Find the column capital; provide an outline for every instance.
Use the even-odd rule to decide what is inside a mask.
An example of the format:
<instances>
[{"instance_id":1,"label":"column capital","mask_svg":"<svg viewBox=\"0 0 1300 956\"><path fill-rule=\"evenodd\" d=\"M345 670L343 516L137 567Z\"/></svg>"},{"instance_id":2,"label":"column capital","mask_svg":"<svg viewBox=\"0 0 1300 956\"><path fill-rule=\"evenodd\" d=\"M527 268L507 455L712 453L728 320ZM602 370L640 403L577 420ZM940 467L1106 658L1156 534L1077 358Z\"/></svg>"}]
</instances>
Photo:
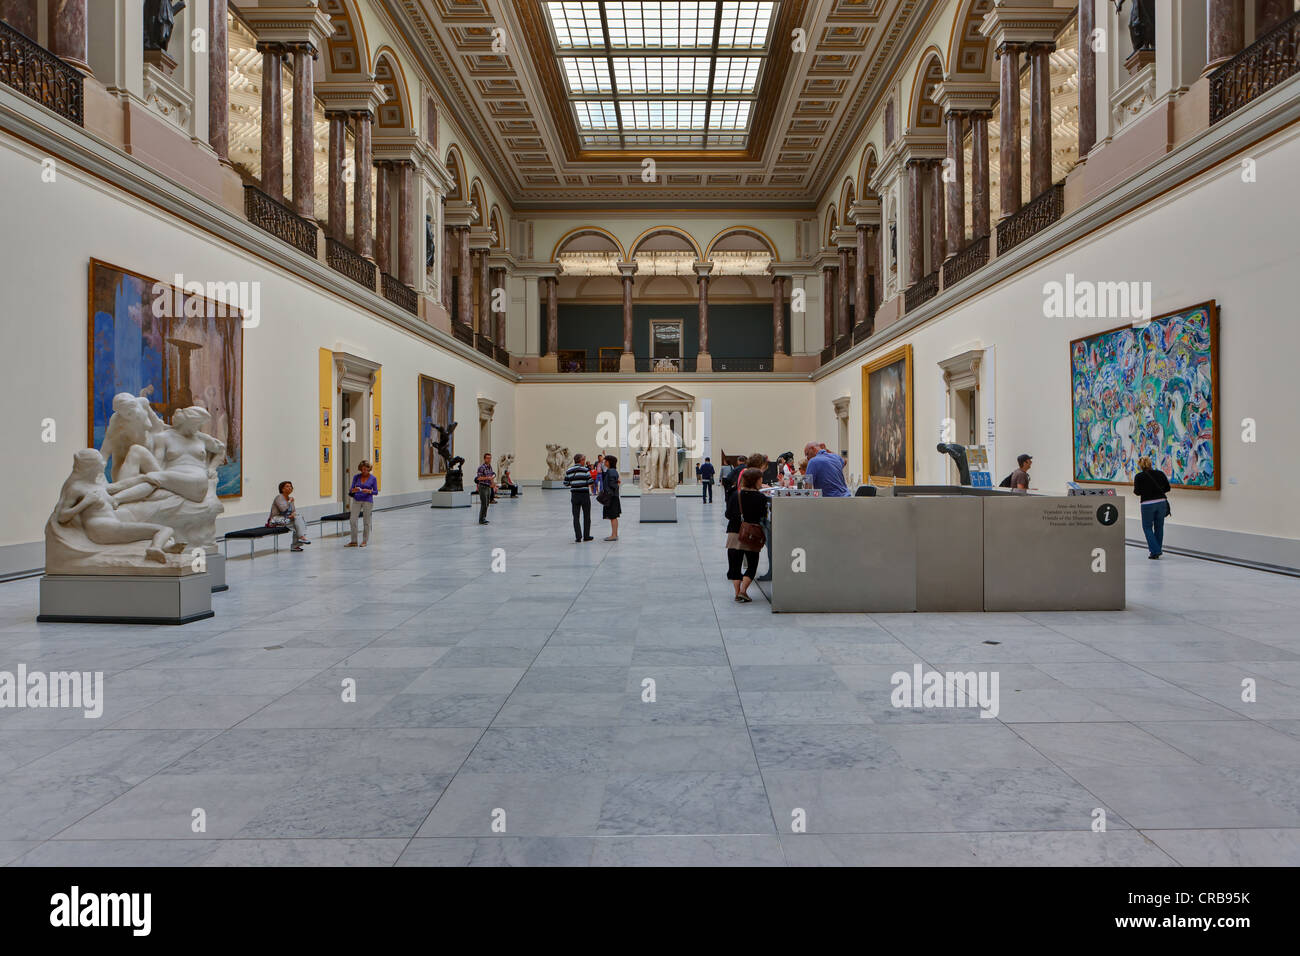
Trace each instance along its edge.
<instances>
[{"instance_id":1,"label":"column capital","mask_svg":"<svg viewBox=\"0 0 1300 956\"><path fill-rule=\"evenodd\" d=\"M954 113L966 113L976 110L991 110L997 104L999 95L999 84L995 81L963 81L946 79L935 86L934 101L945 114Z\"/></svg>"},{"instance_id":2,"label":"column capital","mask_svg":"<svg viewBox=\"0 0 1300 956\"><path fill-rule=\"evenodd\" d=\"M1051 0L995 0L995 6L985 17L980 27L981 34L991 40L998 57L1005 51L1020 51L1025 44L1047 42L1053 42L1060 27L1074 12L1073 8L1056 7Z\"/></svg>"},{"instance_id":3,"label":"column capital","mask_svg":"<svg viewBox=\"0 0 1300 956\"><path fill-rule=\"evenodd\" d=\"M448 227L467 228L477 220L477 211L474 206L466 202L458 200L449 200L444 203L444 211L443 215L444 225Z\"/></svg>"},{"instance_id":4,"label":"column capital","mask_svg":"<svg viewBox=\"0 0 1300 956\"><path fill-rule=\"evenodd\" d=\"M881 221L881 204L879 199L863 199L853 203L848 210L847 218L852 220L855 225L861 227L871 227L878 226Z\"/></svg>"},{"instance_id":5,"label":"column capital","mask_svg":"<svg viewBox=\"0 0 1300 956\"><path fill-rule=\"evenodd\" d=\"M615 263L618 269L622 280L627 281L631 280L638 270L638 263L634 260L629 261L622 261Z\"/></svg>"},{"instance_id":6,"label":"column capital","mask_svg":"<svg viewBox=\"0 0 1300 956\"><path fill-rule=\"evenodd\" d=\"M315 59L326 38L334 34L334 26L328 14L315 3L304 0L264 0L256 7L241 7L241 15L257 38L259 52L264 44L278 44L287 49L309 51Z\"/></svg>"},{"instance_id":7,"label":"column capital","mask_svg":"<svg viewBox=\"0 0 1300 956\"><path fill-rule=\"evenodd\" d=\"M696 260L692 265L697 278L708 280L714 267L715 263L709 260Z\"/></svg>"},{"instance_id":8,"label":"column capital","mask_svg":"<svg viewBox=\"0 0 1300 956\"><path fill-rule=\"evenodd\" d=\"M384 99L383 88L370 77L359 80L338 80L318 81L314 83L314 93L322 103L326 112L341 112L351 116L364 116L373 120Z\"/></svg>"}]
</instances>

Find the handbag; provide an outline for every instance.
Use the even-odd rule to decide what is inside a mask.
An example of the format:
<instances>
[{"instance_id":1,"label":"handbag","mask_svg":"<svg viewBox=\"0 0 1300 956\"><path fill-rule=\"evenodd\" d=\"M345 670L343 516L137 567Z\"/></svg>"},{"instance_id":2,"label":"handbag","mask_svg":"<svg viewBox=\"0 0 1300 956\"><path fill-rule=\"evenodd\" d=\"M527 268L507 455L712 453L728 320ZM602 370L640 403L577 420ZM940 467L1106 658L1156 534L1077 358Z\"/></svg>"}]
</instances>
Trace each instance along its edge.
<instances>
[{"instance_id":1,"label":"handbag","mask_svg":"<svg viewBox=\"0 0 1300 956\"><path fill-rule=\"evenodd\" d=\"M599 504L604 505L608 504L612 499L612 495L609 491L603 490L596 495L596 500Z\"/></svg>"},{"instance_id":2,"label":"handbag","mask_svg":"<svg viewBox=\"0 0 1300 956\"><path fill-rule=\"evenodd\" d=\"M765 532L760 524L742 521L738 534L738 540L745 550L759 551L763 548L766 542Z\"/></svg>"}]
</instances>

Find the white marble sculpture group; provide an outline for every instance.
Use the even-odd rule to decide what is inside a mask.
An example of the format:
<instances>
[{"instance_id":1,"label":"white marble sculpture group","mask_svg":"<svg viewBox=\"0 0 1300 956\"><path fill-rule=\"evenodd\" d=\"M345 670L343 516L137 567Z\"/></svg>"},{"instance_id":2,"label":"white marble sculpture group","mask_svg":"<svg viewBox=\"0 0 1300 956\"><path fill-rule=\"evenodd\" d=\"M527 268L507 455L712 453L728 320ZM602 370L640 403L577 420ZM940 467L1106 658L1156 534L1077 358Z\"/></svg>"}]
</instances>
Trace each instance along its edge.
<instances>
[{"instance_id":1,"label":"white marble sculpture group","mask_svg":"<svg viewBox=\"0 0 1300 956\"><path fill-rule=\"evenodd\" d=\"M568 448L559 444L547 444L547 465L548 469L545 479L549 481L562 481L569 462L570 453Z\"/></svg>"},{"instance_id":2,"label":"white marble sculpture group","mask_svg":"<svg viewBox=\"0 0 1300 956\"><path fill-rule=\"evenodd\" d=\"M202 430L210 424L209 412L197 405L175 411L170 426L162 421L149 404L148 389L138 397L125 392L117 394L101 451L89 448L74 453L73 467L46 526L46 573L143 573L182 569L193 561L187 551L215 548L215 519L224 510L216 492L217 468L225 458L225 445ZM111 484L104 475L107 461L111 461Z\"/></svg>"},{"instance_id":3,"label":"white marble sculpture group","mask_svg":"<svg viewBox=\"0 0 1300 956\"><path fill-rule=\"evenodd\" d=\"M648 428L647 445L639 454L641 461L641 487L643 491L670 491L676 488L678 481L678 459L677 450L681 441L672 429L671 424L664 423L662 413L656 411Z\"/></svg>"}]
</instances>

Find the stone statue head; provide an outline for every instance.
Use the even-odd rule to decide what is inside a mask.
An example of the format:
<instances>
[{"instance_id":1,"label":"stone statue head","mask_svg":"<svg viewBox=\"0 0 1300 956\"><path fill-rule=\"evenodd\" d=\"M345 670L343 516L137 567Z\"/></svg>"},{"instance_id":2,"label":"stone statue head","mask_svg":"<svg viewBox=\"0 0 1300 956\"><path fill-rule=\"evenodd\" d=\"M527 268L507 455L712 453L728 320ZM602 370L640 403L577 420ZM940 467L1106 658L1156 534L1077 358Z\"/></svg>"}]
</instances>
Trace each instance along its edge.
<instances>
[{"instance_id":1,"label":"stone statue head","mask_svg":"<svg viewBox=\"0 0 1300 956\"><path fill-rule=\"evenodd\" d=\"M127 426L145 428L148 424L148 416L138 397L128 392L122 392L115 395L113 401L114 418L120 418L121 423Z\"/></svg>"},{"instance_id":2,"label":"stone statue head","mask_svg":"<svg viewBox=\"0 0 1300 956\"><path fill-rule=\"evenodd\" d=\"M191 406L174 412L172 418L172 427L187 437L192 436L210 423L211 417L208 411L200 406Z\"/></svg>"},{"instance_id":3,"label":"stone statue head","mask_svg":"<svg viewBox=\"0 0 1300 956\"><path fill-rule=\"evenodd\" d=\"M92 448L87 448L75 452L73 458L73 474L84 478L103 477L105 462L100 452Z\"/></svg>"}]
</instances>

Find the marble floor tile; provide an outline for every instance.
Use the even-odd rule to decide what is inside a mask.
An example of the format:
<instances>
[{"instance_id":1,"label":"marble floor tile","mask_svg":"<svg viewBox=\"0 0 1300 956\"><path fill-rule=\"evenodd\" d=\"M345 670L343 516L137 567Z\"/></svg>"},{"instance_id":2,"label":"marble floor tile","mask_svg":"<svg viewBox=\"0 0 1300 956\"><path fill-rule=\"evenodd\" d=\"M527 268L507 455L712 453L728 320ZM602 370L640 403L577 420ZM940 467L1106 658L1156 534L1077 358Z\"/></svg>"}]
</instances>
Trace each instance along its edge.
<instances>
[{"instance_id":1,"label":"marble floor tile","mask_svg":"<svg viewBox=\"0 0 1300 956\"><path fill-rule=\"evenodd\" d=\"M1141 727L1121 722L1023 723L1009 725L1023 740L1059 767L1182 767L1195 765L1194 759Z\"/></svg>"},{"instance_id":2,"label":"marble floor tile","mask_svg":"<svg viewBox=\"0 0 1300 956\"><path fill-rule=\"evenodd\" d=\"M762 779L756 771L751 773L727 772L611 773L607 779L597 832L604 835L658 834L714 834L773 833L773 824Z\"/></svg>"},{"instance_id":3,"label":"marble floor tile","mask_svg":"<svg viewBox=\"0 0 1300 956\"><path fill-rule=\"evenodd\" d=\"M1133 829L1103 833L1039 831L1030 832L783 835L781 840L789 866L887 866L894 867L1059 866L1172 866L1176 863L1151 840Z\"/></svg>"},{"instance_id":4,"label":"marble floor tile","mask_svg":"<svg viewBox=\"0 0 1300 956\"><path fill-rule=\"evenodd\" d=\"M1192 867L1222 866L1243 867L1300 867L1300 829L1242 828L1238 829L1150 829L1142 831L1145 836L1181 865Z\"/></svg>"}]
</instances>

